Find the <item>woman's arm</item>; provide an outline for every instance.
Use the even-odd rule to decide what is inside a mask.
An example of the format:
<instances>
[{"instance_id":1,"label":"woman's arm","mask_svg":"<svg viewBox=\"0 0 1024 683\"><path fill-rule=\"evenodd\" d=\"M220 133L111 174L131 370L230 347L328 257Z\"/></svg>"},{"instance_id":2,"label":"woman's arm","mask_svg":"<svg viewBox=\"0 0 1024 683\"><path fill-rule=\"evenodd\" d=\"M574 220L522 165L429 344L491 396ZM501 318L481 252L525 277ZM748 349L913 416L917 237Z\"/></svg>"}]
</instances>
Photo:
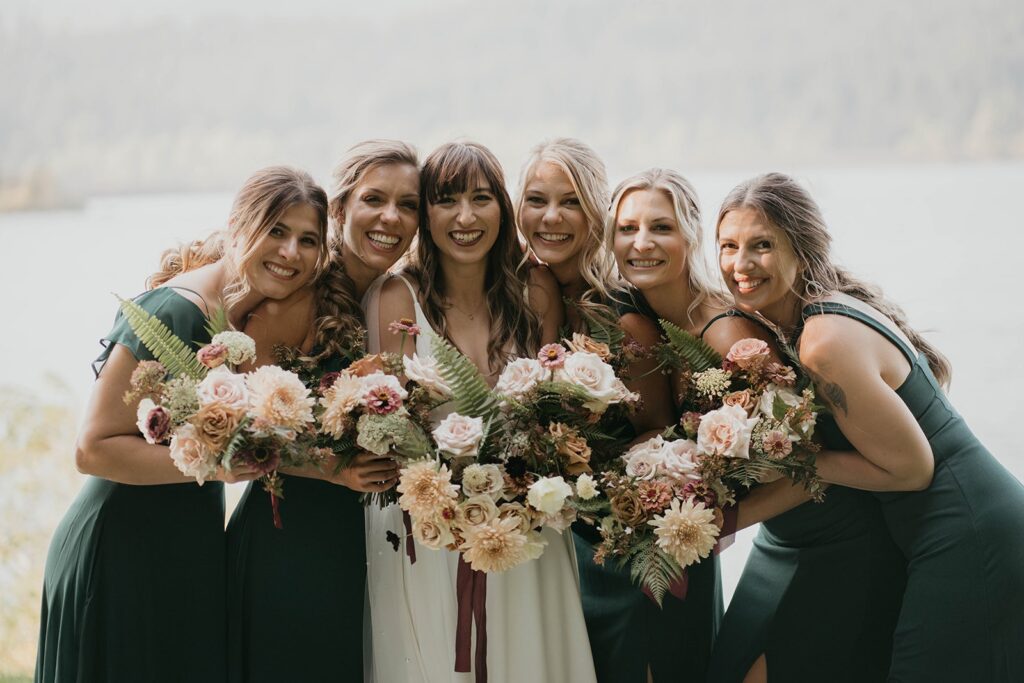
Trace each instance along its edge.
<instances>
[{"instance_id":1,"label":"woman's arm","mask_svg":"<svg viewBox=\"0 0 1024 683\"><path fill-rule=\"evenodd\" d=\"M166 446L148 444L140 435L136 423L135 407L124 404L123 397L129 386L131 376L138 362L127 348L117 343L112 350L96 381L85 411L84 419L76 443L76 466L80 472L125 484L150 485L187 482L193 480L180 472L173 463ZM259 476L255 468L237 467L230 472L219 472L215 479L231 482L251 480Z\"/></svg>"},{"instance_id":2,"label":"woman's arm","mask_svg":"<svg viewBox=\"0 0 1024 683\"><path fill-rule=\"evenodd\" d=\"M801 340L800 361L815 383L817 396L829 405L838 426L857 451L826 451L818 454L816 461L819 476L825 481L871 491L895 491L922 490L930 484L934 469L934 458L928 441L910 410L882 376L891 344L871 329L855 321L840 317L822 315L809 321Z\"/></svg>"},{"instance_id":3,"label":"woman's arm","mask_svg":"<svg viewBox=\"0 0 1024 683\"><path fill-rule=\"evenodd\" d=\"M543 266L530 267L528 278L528 304L541 320L541 345L559 341L559 331L564 323L565 313L561 298L561 291L557 281L548 268Z\"/></svg>"},{"instance_id":4,"label":"woman's arm","mask_svg":"<svg viewBox=\"0 0 1024 683\"><path fill-rule=\"evenodd\" d=\"M642 399L641 408L629 418L635 432L646 439L660 432L675 421L669 377L658 369L657 358L651 357L638 360L627 367L626 371L628 378L625 382L630 391L638 393ZM634 340L646 349L653 349L660 341L660 331L657 325L647 317L638 313L628 313L620 318L619 324L626 336L626 340Z\"/></svg>"}]
</instances>

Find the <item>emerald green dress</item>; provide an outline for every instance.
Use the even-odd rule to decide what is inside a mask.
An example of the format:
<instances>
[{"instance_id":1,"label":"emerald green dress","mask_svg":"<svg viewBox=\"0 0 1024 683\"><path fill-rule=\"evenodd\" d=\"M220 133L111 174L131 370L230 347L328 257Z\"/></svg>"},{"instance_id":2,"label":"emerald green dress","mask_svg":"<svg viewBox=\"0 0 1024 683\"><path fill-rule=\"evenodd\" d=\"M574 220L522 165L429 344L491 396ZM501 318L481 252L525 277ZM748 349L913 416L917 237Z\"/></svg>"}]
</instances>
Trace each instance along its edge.
<instances>
[{"instance_id":1,"label":"emerald green dress","mask_svg":"<svg viewBox=\"0 0 1024 683\"><path fill-rule=\"evenodd\" d=\"M35 682L117 683L158 682L221 682L225 679L224 518L223 484L216 482L136 486L90 477L54 533L45 568L39 641ZM170 288L157 288L138 297L137 302L195 348L209 340L203 314L196 305ZM98 374L116 342L124 346L139 360L153 359L119 313L112 330L105 339L107 348L94 364Z\"/></svg>"},{"instance_id":2,"label":"emerald green dress","mask_svg":"<svg viewBox=\"0 0 1024 683\"><path fill-rule=\"evenodd\" d=\"M931 485L924 491L875 494L890 533L907 560L908 569L906 590L895 632L890 680L904 682L983 681L993 683L1024 682L1024 486L987 451L949 402L923 356L917 354L884 325L865 313L838 303L828 302L807 307L803 315L831 314L847 316L866 324L899 348L911 363L912 371L896 392L909 408L929 442L936 465Z\"/></svg>"},{"instance_id":3,"label":"emerald green dress","mask_svg":"<svg viewBox=\"0 0 1024 683\"><path fill-rule=\"evenodd\" d=\"M228 680L247 683L294 681L363 683L363 618L366 566L363 508L357 492L323 480L283 475L284 497L279 504L282 528L275 528L269 495L258 481L249 483L227 526L228 584ZM323 370L340 370L340 364Z\"/></svg>"},{"instance_id":4,"label":"emerald green dress","mask_svg":"<svg viewBox=\"0 0 1024 683\"><path fill-rule=\"evenodd\" d=\"M888 680L893 636L906 583L906 561L890 535L880 504L872 494L840 486L830 486L822 503L808 502L762 523L740 580L723 620L709 668L708 681L715 683L740 683L759 655L766 654L768 681L788 683L870 683ZM827 449L850 449L850 445L829 415L821 414L816 431Z\"/></svg>"},{"instance_id":5,"label":"emerald green dress","mask_svg":"<svg viewBox=\"0 0 1024 683\"><path fill-rule=\"evenodd\" d=\"M595 546L600 540L598 532L588 525L575 524L573 537L579 569L582 603L599 683L647 683L649 670L655 683L671 681L703 681L723 610L723 595L719 560L715 553L687 569L687 588L685 600L667 593L660 608L632 581L628 565L621 568L611 559L601 566L593 562ZM633 312L644 315L654 320L658 318L638 293L633 293L632 301L617 306L620 316ZM716 321L716 317L702 330L701 335Z\"/></svg>"}]
</instances>

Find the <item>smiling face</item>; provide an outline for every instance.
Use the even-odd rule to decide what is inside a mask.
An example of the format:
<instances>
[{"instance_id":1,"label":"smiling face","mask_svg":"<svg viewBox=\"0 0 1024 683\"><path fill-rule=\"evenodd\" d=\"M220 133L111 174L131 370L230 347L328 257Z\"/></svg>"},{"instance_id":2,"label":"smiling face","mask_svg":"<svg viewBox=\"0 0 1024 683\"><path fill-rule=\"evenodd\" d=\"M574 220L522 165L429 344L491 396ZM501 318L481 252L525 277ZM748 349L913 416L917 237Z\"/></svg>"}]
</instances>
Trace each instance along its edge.
<instances>
[{"instance_id":1,"label":"smiling face","mask_svg":"<svg viewBox=\"0 0 1024 683\"><path fill-rule=\"evenodd\" d=\"M494 192L481 175L467 183L466 191L436 196L436 200L428 205L427 212L430 236L439 251L442 263L446 261L461 264L470 264L483 262L499 237L502 219L501 206Z\"/></svg>"},{"instance_id":2,"label":"smiling face","mask_svg":"<svg viewBox=\"0 0 1024 683\"><path fill-rule=\"evenodd\" d=\"M758 311L773 321L780 322L787 311L793 309L797 296L793 290L800 273L798 260L789 241L780 230L767 223L758 211L747 208L741 208L727 212L720 222L718 230L719 262L721 273L738 306L749 312Z\"/></svg>"},{"instance_id":3,"label":"smiling face","mask_svg":"<svg viewBox=\"0 0 1024 683\"><path fill-rule=\"evenodd\" d=\"M368 169L345 201L339 218L342 228L345 250L358 260L361 267L374 277L387 271L407 249L417 229L419 204L419 170L408 164L379 164Z\"/></svg>"},{"instance_id":4,"label":"smiling face","mask_svg":"<svg viewBox=\"0 0 1024 683\"><path fill-rule=\"evenodd\" d=\"M632 284L643 292L647 292L664 287L677 287L687 279L687 264L688 246L677 220L673 204L665 192L658 190L639 189L630 191L620 199L615 218L613 244L613 249L620 273Z\"/></svg>"},{"instance_id":5,"label":"smiling face","mask_svg":"<svg viewBox=\"0 0 1024 683\"><path fill-rule=\"evenodd\" d=\"M553 267L576 262L589 236L587 220L578 195L569 177L561 167L551 162L544 162L538 166L537 170L524 186L519 216L521 229L540 260Z\"/></svg>"},{"instance_id":6,"label":"smiling face","mask_svg":"<svg viewBox=\"0 0 1024 683\"><path fill-rule=\"evenodd\" d=\"M244 275L251 289L267 298L283 299L311 281L315 275L323 237L319 213L310 204L301 203L291 206L250 249L251 257L246 260Z\"/></svg>"}]
</instances>

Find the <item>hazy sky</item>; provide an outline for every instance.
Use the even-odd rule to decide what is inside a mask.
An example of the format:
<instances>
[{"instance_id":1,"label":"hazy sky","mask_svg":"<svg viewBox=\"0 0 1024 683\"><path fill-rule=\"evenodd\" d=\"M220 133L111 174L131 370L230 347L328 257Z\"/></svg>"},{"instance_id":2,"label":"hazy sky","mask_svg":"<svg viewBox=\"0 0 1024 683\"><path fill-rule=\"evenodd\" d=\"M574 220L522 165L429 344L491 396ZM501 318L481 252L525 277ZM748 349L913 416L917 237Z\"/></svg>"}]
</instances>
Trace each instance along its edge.
<instances>
[{"instance_id":1,"label":"hazy sky","mask_svg":"<svg viewBox=\"0 0 1024 683\"><path fill-rule=\"evenodd\" d=\"M290 0L246 0L243 4L237 0L103 0L85 3L80 0L4 0L0 6L0 24L7 31L29 22L74 31L84 31L138 24L170 18L188 22L214 15L244 15L248 17L284 17L293 18L357 16L370 19L377 18L384 20L400 13L407 15L419 11L430 11L440 6L455 4L461 0Z\"/></svg>"}]
</instances>

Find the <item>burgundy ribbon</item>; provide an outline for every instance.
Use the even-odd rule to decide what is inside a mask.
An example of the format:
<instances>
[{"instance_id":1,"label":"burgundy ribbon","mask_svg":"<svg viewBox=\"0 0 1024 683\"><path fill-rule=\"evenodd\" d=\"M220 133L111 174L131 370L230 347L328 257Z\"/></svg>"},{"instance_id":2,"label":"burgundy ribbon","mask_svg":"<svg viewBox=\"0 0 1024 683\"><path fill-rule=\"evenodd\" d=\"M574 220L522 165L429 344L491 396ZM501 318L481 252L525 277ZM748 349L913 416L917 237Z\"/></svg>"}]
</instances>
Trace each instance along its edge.
<instances>
[{"instance_id":1,"label":"burgundy ribbon","mask_svg":"<svg viewBox=\"0 0 1024 683\"><path fill-rule=\"evenodd\" d=\"M715 555L719 554L730 546L734 542L737 531L738 515L738 504L733 505L726 505L722 507L723 521L722 528L713 551Z\"/></svg>"},{"instance_id":2,"label":"burgundy ribbon","mask_svg":"<svg viewBox=\"0 0 1024 683\"><path fill-rule=\"evenodd\" d=\"M402 514L406 535L406 553L410 560L410 564L415 564L416 560L415 542L412 533L412 525L410 515L408 511L403 510Z\"/></svg>"},{"instance_id":3,"label":"burgundy ribbon","mask_svg":"<svg viewBox=\"0 0 1024 683\"><path fill-rule=\"evenodd\" d=\"M278 529L282 529L283 525L279 508L279 497L272 492L270 494L272 510L273 522L274 526Z\"/></svg>"},{"instance_id":4,"label":"burgundy ribbon","mask_svg":"<svg viewBox=\"0 0 1024 683\"><path fill-rule=\"evenodd\" d=\"M456 657L454 671L459 672L468 672L475 670L475 683L487 683L486 588L486 572L473 570L460 553L458 562L457 585L458 617L457 622L455 652ZM470 664L472 637L472 628L474 619L476 624L476 640L475 665L472 670Z\"/></svg>"}]
</instances>

